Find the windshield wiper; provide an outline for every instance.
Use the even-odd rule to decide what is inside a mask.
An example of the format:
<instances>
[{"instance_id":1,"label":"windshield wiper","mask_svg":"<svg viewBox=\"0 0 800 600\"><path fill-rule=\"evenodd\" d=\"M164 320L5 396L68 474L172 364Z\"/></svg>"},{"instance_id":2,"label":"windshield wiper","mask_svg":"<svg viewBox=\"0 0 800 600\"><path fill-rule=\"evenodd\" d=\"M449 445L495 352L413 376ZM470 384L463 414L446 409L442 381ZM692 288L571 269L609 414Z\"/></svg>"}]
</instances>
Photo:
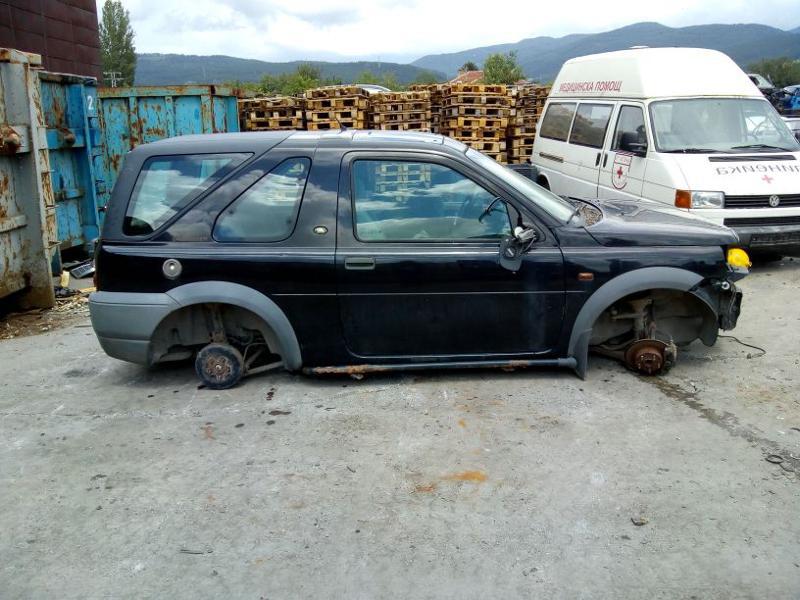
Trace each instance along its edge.
<instances>
[{"instance_id":1,"label":"windshield wiper","mask_svg":"<svg viewBox=\"0 0 800 600\"><path fill-rule=\"evenodd\" d=\"M715 153L719 153L719 150L703 148L695 148L691 147L689 148L685 148L670 150L662 151L668 153L675 153L696 154Z\"/></svg>"},{"instance_id":2,"label":"windshield wiper","mask_svg":"<svg viewBox=\"0 0 800 600\"><path fill-rule=\"evenodd\" d=\"M750 144L748 145L741 145L732 147L733 150L738 149L763 149L776 150L780 151L789 152L793 149L783 147L765 144Z\"/></svg>"}]
</instances>

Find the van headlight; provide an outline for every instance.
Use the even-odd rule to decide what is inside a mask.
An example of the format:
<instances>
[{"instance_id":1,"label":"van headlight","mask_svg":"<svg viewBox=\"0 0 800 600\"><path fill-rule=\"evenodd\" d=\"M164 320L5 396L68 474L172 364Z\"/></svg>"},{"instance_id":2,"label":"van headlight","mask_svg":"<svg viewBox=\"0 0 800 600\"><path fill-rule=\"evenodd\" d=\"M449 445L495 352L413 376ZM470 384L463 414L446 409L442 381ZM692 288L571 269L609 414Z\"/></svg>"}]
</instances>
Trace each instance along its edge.
<instances>
[{"instance_id":1,"label":"van headlight","mask_svg":"<svg viewBox=\"0 0 800 600\"><path fill-rule=\"evenodd\" d=\"M675 199L675 206L680 208L691 209L716 208L722 208L724 205L724 192L698 191L676 190Z\"/></svg>"}]
</instances>

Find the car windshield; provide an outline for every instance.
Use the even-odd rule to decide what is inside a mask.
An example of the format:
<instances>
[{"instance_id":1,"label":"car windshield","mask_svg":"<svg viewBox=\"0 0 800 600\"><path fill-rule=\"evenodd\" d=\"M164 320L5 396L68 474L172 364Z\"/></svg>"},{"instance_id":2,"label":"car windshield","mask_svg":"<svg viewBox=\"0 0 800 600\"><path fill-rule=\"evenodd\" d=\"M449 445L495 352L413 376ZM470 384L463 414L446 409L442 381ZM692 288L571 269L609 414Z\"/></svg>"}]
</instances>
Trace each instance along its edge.
<instances>
[{"instance_id":1,"label":"car windshield","mask_svg":"<svg viewBox=\"0 0 800 600\"><path fill-rule=\"evenodd\" d=\"M485 168L554 217L565 222L569 220L575 211L575 207L558 196L538 185L528 178L497 162L493 159L470 148L465 154L469 159Z\"/></svg>"},{"instance_id":2,"label":"car windshield","mask_svg":"<svg viewBox=\"0 0 800 600\"><path fill-rule=\"evenodd\" d=\"M738 98L697 98L653 102L649 107L657 150L661 152L743 152L784 150L789 151L800 151L800 146L783 120L766 100Z\"/></svg>"}]
</instances>

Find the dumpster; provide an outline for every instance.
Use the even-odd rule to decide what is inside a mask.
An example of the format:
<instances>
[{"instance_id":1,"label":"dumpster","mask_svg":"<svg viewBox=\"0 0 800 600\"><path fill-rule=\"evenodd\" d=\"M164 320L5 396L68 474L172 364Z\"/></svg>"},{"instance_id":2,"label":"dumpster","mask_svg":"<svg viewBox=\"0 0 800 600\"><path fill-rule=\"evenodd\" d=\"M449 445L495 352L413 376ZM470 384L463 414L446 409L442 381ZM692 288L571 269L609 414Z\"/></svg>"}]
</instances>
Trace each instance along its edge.
<instances>
[{"instance_id":1,"label":"dumpster","mask_svg":"<svg viewBox=\"0 0 800 600\"><path fill-rule=\"evenodd\" d=\"M22 308L46 308L56 304L51 277L51 262L58 249L55 203L47 145L47 134L41 103L41 89L37 69L41 69L41 56L4 48L0 48L0 298L19 292L17 304Z\"/></svg>"},{"instance_id":2,"label":"dumpster","mask_svg":"<svg viewBox=\"0 0 800 600\"><path fill-rule=\"evenodd\" d=\"M82 76L47 72L40 72L42 110L47 130L46 134L55 204L58 240L61 251L80 246L90 253L99 234L101 221L98 209L98 194L103 191L103 182L97 178L102 171L103 151L99 125L97 101L97 83L95 79ZM54 272L60 271L60 265L54 265Z\"/></svg>"},{"instance_id":3,"label":"dumpster","mask_svg":"<svg viewBox=\"0 0 800 600\"><path fill-rule=\"evenodd\" d=\"M102 176L104 187L99 199L100 206L105 206L109 198L124 156L129 151L140 144L175 136L190 134L231 132L239 131L237 99L233 89L226 86L204 85L184 85L180 86L140 86L99 89L101 126L105 151Z\"/></svg>"}]
</instances>

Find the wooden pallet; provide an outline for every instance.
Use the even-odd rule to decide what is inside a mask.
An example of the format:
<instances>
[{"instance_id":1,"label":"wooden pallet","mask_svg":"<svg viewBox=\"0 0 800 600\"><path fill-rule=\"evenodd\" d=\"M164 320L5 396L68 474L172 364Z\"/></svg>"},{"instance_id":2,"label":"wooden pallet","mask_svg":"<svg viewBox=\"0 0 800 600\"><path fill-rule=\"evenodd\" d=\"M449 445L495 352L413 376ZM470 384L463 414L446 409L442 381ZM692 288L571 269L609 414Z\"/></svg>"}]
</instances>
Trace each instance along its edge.
<instances>
[{"instance_id":1,"label":"wooden pallet","mask_svg":"<svg viewBox=\"0 0 800 600\"><path fill-rule=\"evenodd\" d=\"M458 116L474 117L508 118L509 115L507 107L467 105L443 107L441 111L442 117L446 119L452 117L460 117Z\"/></svg>"},{"instance_id":2,"label":"wooden pallet","mask_svg":"<svg viewBox=\"0 0 800 600\"><path fill-rule=\"evenodd\" d=\"M375 123L409 122L430 122L430 110L425 111L394 112L388 113L373 113L371 116L371 120Z\"/></svg>"},{"instance_id":3,"label":"wooden pallet","mask_svg":"<svg viewBox=\"0 0 800 600\"><path fill-rule=\"evenodd\" d=\"M350 96L346 97L314 98L305 100L305 104L306 110L318 111L329 110L336 110L359 109L366 110L369 106L369 102L368 98L361 96Z\"/></svg>"},{"instance_id":4,"label":"wooden pallet","mask_svg":"<svg viewBox=\"0 0 800 600\"><path fill-rule=\"evenodd\" d=\"M508 138L507 145L511 148L518 148L527 146L532 147L535 140L535 136L523 136L525 137Z\"/></svg>"},{"instance_id":5,"label":"wooden pallet","mask_svg":"<svg viewBox=\"0 0 800 600\"><path fill-rule=\"evenodd\" d=\"M509 96L472 94L459 94L444 95L442 99L442 106L446 107L464 105L492 106L499 107L505 107L510 108L512 105L512 100Z\"/></svg>"},{"instance_id":6,"label":"wooden pallet","mask_svg":"<svg viewBox=\"0 0 800 600\"><path fill-rule=\"evenodd\" d=\"M473 128L475 129L466 128L456 129L444 128L443 133L448 136L462 141L469 140L506 141L505 129L495 128Z\"/></svg>"},{"instance_id":7,"label":"wooden pallet","mask_svg":"<svg viewBox=\"0 0 800 600\"><path fill-rule=\"evenodd\" d=\"M325 121L355 121L366 120L366 111L354 109L350 110L335 110L313 111L306 111L306 118L308 122Z\"/></svg>"},{"instance_id":8,"label":"wooden pallet","mask_svg":"<svg viewBox=\"0 0 800 600\"><path fill-rule=\"evenodd\" d=\"M500 95L507 96L509 91L508 86L501 84L461 84L445 84L443 87L443 93L447 95L456 94Z\"/></svg>"},{"instance_id":9,"label":"wooden pallet","mask_svg":"<svg viewBox=\"0 0 800 600\"><path fill-rule=\"evenodd\" d=\"M330 98L359 96L366 97L366 94L361 86L326 86L328 87L314 88L315 89L306 90L305 95L306 99Z\"/></svg>"},{"instance_id":10,"label":"wooden pallet","mask_svg":"<svg viewBox=\"0 0 800 600\"><path fill-rule=\"evenodd\" d=\"M366 120L333 120L331 121L307 121L307 128L309 131L320 130L333 130L345 128L350 129L367 129L367 125Z\"/></svg>"},{"instance_id":11,"label":"wooden pallet","mask_svg":"<svg viewBox=\"0 0 800 600\"><path fill-rule=\"evenodd\" d=\"M508 118L484 117L459 116L454 118L446 118L442 123L443 127L449 129L474 128L492 128L499 129L506 128L508 124Z\"/></svg>"},{"instance_id":12,"label":"wooden pallet","mask_svg":"<svg viewBox=\"0 0 800 600\"><path fill-rule=\"evenodd\" d=\"M413 111L429 111L431 106L430 101L410 101L406 102L377 103L371 103L371 112L376 113L404 112Z\"/></svg>"},{"instance_id":13,"label":"wooden pallet","mask_svg":"<svg viewBox=\"0 0 800 600\"><path fill-rule=\"evenodd\" d=\"M432 128L431 122L427 121L422 121L418 122L406 122L384 123L371 123L371 129L390 131L408 131L431 132Z\"/></svg>"},{"instance_id":14,"label":"wooden pallet","mask_svg":"<svg viewBox=\"0 0 800 600\"><path fill-rule=\"evenodd\" d=\"M373 106L377 104L392 103L421 102L429 102L431 95L429 90L419 90L413 89L409 91L399 92L379 92L369 96L370 101Z\"/></svg>"}]
</instances>

